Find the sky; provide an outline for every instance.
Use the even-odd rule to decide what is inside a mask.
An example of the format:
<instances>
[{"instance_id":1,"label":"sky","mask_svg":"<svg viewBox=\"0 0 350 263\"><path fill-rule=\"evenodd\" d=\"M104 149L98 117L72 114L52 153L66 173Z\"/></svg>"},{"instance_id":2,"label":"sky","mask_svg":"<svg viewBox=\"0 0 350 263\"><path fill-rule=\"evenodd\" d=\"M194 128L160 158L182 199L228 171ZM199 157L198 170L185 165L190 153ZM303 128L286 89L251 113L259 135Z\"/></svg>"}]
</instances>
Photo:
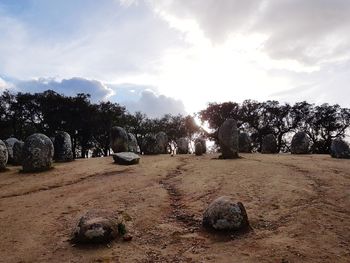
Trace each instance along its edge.
<instances>
[{"instance_id":1,"label":"sky","mask_svg":"<svg viewBox=\"0 0 350 263\"><path fill-rule=\"evenodd\" d=\"M316 103L337 103L344 107L350 107L350 1L346 0L182 0L42 0L0 0L0 92L6 89L25 92L38 92L51 89L63 94L72 95L83 92L91 94L93 101L109 100L125 105L130 112L143 111L151 117L158 117L166 113L177 114L191 114L205 108L209 102L219 102L230 101L241 102L245 99L264 100L277 100L291 103L304 100Z\"/></svg>"}]
</instances>

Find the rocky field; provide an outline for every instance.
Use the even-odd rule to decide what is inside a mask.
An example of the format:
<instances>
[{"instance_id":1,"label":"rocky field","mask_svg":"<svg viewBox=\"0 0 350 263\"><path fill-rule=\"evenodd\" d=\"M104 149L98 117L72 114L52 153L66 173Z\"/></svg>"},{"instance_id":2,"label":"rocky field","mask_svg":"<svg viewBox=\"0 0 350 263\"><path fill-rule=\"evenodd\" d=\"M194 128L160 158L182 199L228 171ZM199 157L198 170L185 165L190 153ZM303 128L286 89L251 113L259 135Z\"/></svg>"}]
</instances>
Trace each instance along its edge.
<instances>
[{"instance_id":1,"label":"rocky field","mask_svg":"<svg viewBox=\"0 0 350 263\"><path fill-rule=\"evenodd\" d=\"M188 262L350 262L350 160L333 159L326 155L277 155L241 154L242 158L234 160L219 160L215 154L198 157L191 155L180 155L173 157L167 155L143 156L138 166L121 166L113 163L112 157L78 160L68 163L56 163L50 171L39 173L21 173L19 167L9 166L7 171L0 174L0 262ZM70 241L72 230L80 217L91 209L101 209L117 213L122 217L133 239L128 242L119 239L106 245L92 246L75 246ZM223 234L209 233L201 227L202 213L211 201L222 195L230 196L234 199L243 203L247 211L252 230L246 233L234 234Z\"/></svg>"}]
</instances>

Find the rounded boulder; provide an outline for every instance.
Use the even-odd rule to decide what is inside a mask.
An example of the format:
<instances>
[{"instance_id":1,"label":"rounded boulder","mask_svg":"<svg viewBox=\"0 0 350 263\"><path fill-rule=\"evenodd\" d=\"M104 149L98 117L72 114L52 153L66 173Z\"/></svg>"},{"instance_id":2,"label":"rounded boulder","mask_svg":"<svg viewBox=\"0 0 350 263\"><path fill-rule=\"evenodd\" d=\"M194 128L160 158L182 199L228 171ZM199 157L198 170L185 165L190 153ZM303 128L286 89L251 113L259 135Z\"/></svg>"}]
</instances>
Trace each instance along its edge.
<instances>
[{"instance_id":1,"label":"rounded boulder","mask_svg":"<svg viewBox=\"0 0 350 263\"><path fill-rule=\"evenodd\" d=\"M23 148L23 155L22 164L24 172L33 172L44 171L50 169L52 165L54 152L54 147L52 142L49 137L43 134L35 133L27 138L24 143Z\"/></svg>"},{"instance_id":2,"label":"rounded boulder","mask_svg":"<svg viewBox=\"0 0 350 263\"><path fill-rule=\"evenodd\" d=\"M331 146L330 153L333 158L348 159L350 159L350 148L348 143L341 139L335 139L334 141L333 139Z\"/></svg>"},{"instance_id":3,"label":"rounded boulder","mask_svg":"<svg viewBox=\"0 0 350 263\"><path fill-rule=\"evenodd\" d=\"M54 139L54 160L60 162L68 162L73 160L73 156L71 139L70 135L66 132L62 131L58 131Z\"/></svg>"},{"instance_id":4,"label":"rounded boulder","mask_svg":"<svg viewBox=\"0 0 350 263\"><path fill-rule=\"evenodd\" d=\"M13 149L13 164L16 165L20 165L22 164L23 152L23 148L24 142L22 141L18 141L14 144Z\"/></svg>"},{"instance_id":5,"label":"rounded boulder","mask_svg":"<svg viewBox=\"0 0 350 263\"><path fill-rule=\"evenodd\" d=\"M249 226L248 216L244 207L242 203L238 202L238 203L233 202L230 197L222 196L213 201L208 207L205 211L203 215L203 226L209 229L212 229L220 231L227 230L227 231L236 230L240 230L245 228Z\"/></svg>"},{"instance_id":6,"label":"rounded boulder","mask_svg":"<svg viewBox=\"0 0 350 263\"><path fill-rule=\"evenodd\" d=\"M305 132L297 132L293 137L291 143L291 153L294 154L305 154L309 153L310 147L310 140L308 136Z\"/></svg>"}]
</instances>

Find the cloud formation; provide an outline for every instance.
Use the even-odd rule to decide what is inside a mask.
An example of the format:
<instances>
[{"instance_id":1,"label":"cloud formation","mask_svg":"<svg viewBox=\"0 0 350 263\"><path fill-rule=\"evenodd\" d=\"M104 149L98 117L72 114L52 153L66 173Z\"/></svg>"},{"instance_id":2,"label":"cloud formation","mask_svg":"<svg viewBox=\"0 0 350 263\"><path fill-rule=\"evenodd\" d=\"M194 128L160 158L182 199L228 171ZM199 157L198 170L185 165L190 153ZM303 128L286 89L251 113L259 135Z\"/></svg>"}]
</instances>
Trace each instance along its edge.
<instances>
[{"instance_id":1,"label":"cloud formation","mask_svg":"<svg viewBox=\"0 0 350 263\"><path fill-rule=\"evenodd\" d=\"M90 80L82 78L75 77L75 78L59 80L51 79L43 79L23 81L18 81L14 84L15 90L23 92L31 92L29 93L42 92L48 90L53 90L58 93L63 94L67 96L74 96L79 93L87 93L91 95L91 99L96 102L108 99L109 97L113 95L113 90L104 84L99 81L95 80Z\"/></svg>"},{"instance_id":2,"label":"cloud formation","mask_svg":"<svg viewBox=\"0 0 350 263\"><path fill-rule=\"evenodd\" d=\"M320 63L350 58L350 36L348 32L350 25L350 2L346 0L324 0L314 1L292 0L264 0L260 1L250 0L223 0L219 1L213 0L171 0L164 3L152 1L158 8L180 18L187 18L194 19L206 35L215 43L220 43L230 36L239 35L260 34L264 40L261 49L274 59L290 59L309 64Z\"/></svg>"}]
</instances>

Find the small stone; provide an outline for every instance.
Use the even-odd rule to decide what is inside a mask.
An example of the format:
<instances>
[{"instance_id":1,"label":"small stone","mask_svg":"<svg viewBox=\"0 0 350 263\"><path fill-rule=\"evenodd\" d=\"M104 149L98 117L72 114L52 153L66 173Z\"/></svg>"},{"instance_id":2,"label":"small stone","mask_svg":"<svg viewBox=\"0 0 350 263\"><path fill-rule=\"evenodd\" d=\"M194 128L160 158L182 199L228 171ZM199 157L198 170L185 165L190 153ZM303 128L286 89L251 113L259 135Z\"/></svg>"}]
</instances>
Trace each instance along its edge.
<instances>
[{"instance_id":1,"label":"small stone","mask_svg":"<svg viewBox=\"0 0 350 263\"><path fill-rule=\"evenodd\" d=\"M129 234L125 234L123 237L123 240L127 242L131 241L133 238L133 236Z\"/></svg>"},{"instance_id":2,"label":"small stone","mask_svg":"<svg viewBox=\"0 0 350 263\"><path fill-rule=\"evenodd\" d=\"M230 198L226 196L222 196L213 201L208 207L205 211L203 217L203 226L210 229L219 230L240 230L245 228L249 226L247 214L245 209L242 203L238 202L239 203L234 203Z\"/></svg>"},{"instance_id":3,"label":"small stone","mask_svg":"<svg viewBox=\"0 0 350 263\"><path fill-rule=\"evenodd\" d=\"M73 232L72 242L79 244L100 244L107 243L114 239L118 236L118 219L114 218L110 215L108 213L92 211L88 211L83 217L81 217L78 223Z\"/></svg>"},{"instance_id":4,"label":"small stone","mask_svg":"<svg viewBox=\"0 0 350 263\"><path fill-rule=\"evenodd\" d=\"M115 163L122 165L131 165L138 164L140 159L140 156L134 153L130 152L120 152L112 155Z\"/></svg>"}]
</instances>

